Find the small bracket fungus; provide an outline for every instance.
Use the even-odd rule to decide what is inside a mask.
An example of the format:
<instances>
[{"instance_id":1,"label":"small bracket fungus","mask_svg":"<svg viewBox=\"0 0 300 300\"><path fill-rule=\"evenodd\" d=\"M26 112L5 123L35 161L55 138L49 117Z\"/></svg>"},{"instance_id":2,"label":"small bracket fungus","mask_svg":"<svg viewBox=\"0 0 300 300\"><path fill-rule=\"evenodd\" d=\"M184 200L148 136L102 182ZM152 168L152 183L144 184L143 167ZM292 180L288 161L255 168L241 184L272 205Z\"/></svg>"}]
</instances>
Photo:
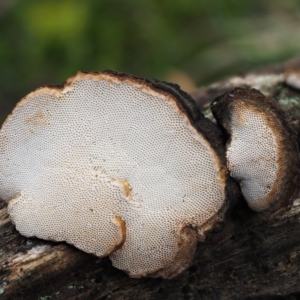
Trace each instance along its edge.
<instances>
[{"instance_id":1,"label":"small bracket fungus","mask_svg":"<svg viewBox=\"0 0 300 300\"><path fill-rule=\"evenodd\" d=\"M151 276L173 277L188 267L193 257L197 241L202 240L207 232L223 219L229 203L229 193L234 193L235 182L230 182L225 165L225 154L217 126L208 120L200 113L192 99L175 85L137 78L129 75L107 71L100 73L79 73L70 79L61 87L43 87L27 95L16 107L4 124L0 132L0 196L9 203L9 214L21 234L30 237L35 236L46 240L65 241L87 252L101 257L109 254L113 265L125 271L132 277Z\"/></svg>"},{"instance_id":2,"label":"small bracket fungus","mask_svg":"<svg viewBox=\"0 0 300 300\"><path fill-rule=\"evenodd\" d=\"M299 158L297 146L297 135L292 129L283 112L274 101L267 98L261 93L254 89L248 89L236 88L236 89L223 95L212 104L212 110L215 117L229 135L229 139L227 143L227 164L232 177L239 182L242 192L250 208L258 212L263 212L267 218L273 217L290 208L293 201L298 196L300 181L299 162Z\"/></svg>"}]
</instances>

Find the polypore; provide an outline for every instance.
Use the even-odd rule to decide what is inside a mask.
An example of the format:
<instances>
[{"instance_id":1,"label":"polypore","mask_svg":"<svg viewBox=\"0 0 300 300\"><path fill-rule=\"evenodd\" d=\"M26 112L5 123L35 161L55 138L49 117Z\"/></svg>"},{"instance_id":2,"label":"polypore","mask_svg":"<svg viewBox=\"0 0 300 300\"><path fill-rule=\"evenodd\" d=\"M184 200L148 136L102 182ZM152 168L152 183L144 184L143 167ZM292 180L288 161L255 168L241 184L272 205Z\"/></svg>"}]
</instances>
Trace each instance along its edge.
<instances>
[{"instance_id":1,"label":"polypore","mask_svg":"<svg viewBox=\"0 0 300 300\"><path fill-rule=\"evenodd\" d=\"M292 129L284 113L273 100L267 98L261 93L254 89L248 89L236 88L236 89L223 95L212 104L212 110L214 115L217 120L226 131L229 137L227 144L227 163L231 176L239 182L242 192L250 208L258 212L263 212L266 217L272 217L290 208L293 201L298 194L300 182L299 159L297 144L297 135Z\"/></svg>"},{"instance_id":2,"label":"polypore","mask_svg":"<svg viewBox=\"0 0 300 300\"><path fill-rule=\"evenodd\" d=\"M110 255L113 265L125 271L132 277L151 276L173 277L188 267L193 257L197 241L204 239L206 233L222 220L227 209L230 191L234 189L227 176L225 157L218 128L199 112L193 100L176 86L162 82L141 79L128 75L108 71L101 73L79 73L70 79L61 87L43 87L27 95L16 107L4 124L0 132L0 196L9 203L8 210L12 220L22 235L55 241L65 241L85 251L100 257Z\"/></svg>"}]
</instances>

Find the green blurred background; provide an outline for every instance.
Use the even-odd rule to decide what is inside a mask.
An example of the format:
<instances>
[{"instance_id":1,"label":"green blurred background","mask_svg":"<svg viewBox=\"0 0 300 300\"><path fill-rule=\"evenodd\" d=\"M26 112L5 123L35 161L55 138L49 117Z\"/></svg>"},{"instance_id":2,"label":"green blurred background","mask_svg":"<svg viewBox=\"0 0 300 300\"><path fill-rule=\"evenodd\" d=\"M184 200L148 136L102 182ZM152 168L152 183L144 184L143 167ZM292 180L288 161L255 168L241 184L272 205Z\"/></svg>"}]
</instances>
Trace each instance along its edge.
<instances>
[{"instance_id":1,"label":"green blurred background","mask_svg":"<svg viewBox=\"0 0 300 300\"><path fill-rule=\"evenodd\" d=\"M0 0L0 121L25 94L42 85L60 83L78 71L112 69L142 76L180 82L185 90L191 91L196 86L203 85L228 75L265 65L273 64L299 55L300 46L300 0L253 0L249 1L231 0L130 0L123 1L109 0Z\"/></svg>"}]
</instances>

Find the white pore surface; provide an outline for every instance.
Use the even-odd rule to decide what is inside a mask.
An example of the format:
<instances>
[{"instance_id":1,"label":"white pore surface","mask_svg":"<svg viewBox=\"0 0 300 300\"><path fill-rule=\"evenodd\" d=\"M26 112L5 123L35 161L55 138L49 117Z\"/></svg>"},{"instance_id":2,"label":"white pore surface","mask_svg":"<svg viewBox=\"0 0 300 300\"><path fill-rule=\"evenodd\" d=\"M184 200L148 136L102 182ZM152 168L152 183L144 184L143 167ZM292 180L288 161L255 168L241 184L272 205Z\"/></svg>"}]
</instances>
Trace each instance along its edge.
<instances>
[{"instance_id":1,"label":"white pore surface","mask_svg":"<svg viewBox=\"0 0 300 300\"><path fill-rule=\"evenodd\" d=\"M181 224L191 224L196 227L204 223L220 209L224 200L224 185L220 182L219 163L211 147L180 113L173 100L132 82L120 81L107 75L97 76L79 74L64 91L39 90L31 94L19 104L0 132L0 197L7 201L13 199L10 204L10 214L18 229L23 235L68 242L85 251L99 256L108 255L113 249L120 237L120 231L113 219L117 216L126 222L126 241L122 248L112 255L114 265L129 272L133 276L157 270L173 259L177 251L178 229Z\"/></svg>"},{"instance_id":2,"label":"white pore surface","mask_svg":"<svg viewBox=\"0 0 300 300\"><path fill-rule=\"evenodd\" d=\"M270 127L266 122L265 114L249 109L249 105L241 101L238 105L236 104L231 113L231 142L227 150L228 167L230 170L231 176L239 181L243 195L251 208L257 211L261 211L267 208L269 204L266 200L266 198L273 187L276 180L276 176L278 168L277 159L276 138Z\"/></svg>"}]
</instances>

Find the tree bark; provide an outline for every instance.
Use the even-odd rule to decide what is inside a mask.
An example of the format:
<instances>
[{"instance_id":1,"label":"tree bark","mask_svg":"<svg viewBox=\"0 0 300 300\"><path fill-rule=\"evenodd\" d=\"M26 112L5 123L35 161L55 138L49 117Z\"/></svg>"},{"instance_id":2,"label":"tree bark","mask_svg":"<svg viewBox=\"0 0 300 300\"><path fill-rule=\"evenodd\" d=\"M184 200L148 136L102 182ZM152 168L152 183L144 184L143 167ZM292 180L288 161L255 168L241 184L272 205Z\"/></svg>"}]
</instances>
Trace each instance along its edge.
<instances>
[{"instance_id":1,"label":"tree bark","mask_svg":"<svg viewBox=\"0 0 300 300\"><path fill-rule=\"evenodd\" d=\"M263 220L258 214L251 212L244 202L238 203L234 209L229 220L221 231L213 233L207 241L199 244L192 266L179 276L171 280L154 279L150 278L132 279L122 272L112 267L108 258L98 258L84 253L64 243L54 243L36 239L29 239L21 236L10 222L5 203L0 201L0 299L42 300L57 299L221 299L297 299L300 295L300 198L295 201L291 211L287 212L277 220L271 222ZM238 86L259 88L266 96L273 97L287 113L295 130L300 134L300 90L286 84L286 74L300 68L300 59L282 65L232 78L213 84L209 87L200 89L193 95L199 106L208 117L212 118L208 108L210 103L219 95Z\"/></svg>"}]
</instances>

